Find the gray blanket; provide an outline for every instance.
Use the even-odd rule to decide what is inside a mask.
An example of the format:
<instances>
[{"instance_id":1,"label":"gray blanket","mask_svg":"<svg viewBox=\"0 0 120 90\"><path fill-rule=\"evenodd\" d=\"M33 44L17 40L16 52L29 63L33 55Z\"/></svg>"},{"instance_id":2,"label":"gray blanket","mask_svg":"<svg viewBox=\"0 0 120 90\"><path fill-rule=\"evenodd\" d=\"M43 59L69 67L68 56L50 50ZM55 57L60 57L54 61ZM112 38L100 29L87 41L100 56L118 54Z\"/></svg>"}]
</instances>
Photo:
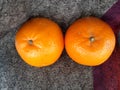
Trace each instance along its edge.
<instances>
[{"instance_id":1,"label":"gray blanket","mask_svg":"<svg viewBox=\"0 0 120 90\"><path fill-rule=\"evenodd\" d=\"M51 19L59 24L62 29L64 34L65 34L65 32L72 22L79 18L87 16L93 16L100 17L118 0L0 0L0 90L93 90L93 84L92 67L83 66L76 63L70 59L64 49L63 53L58 61L54 64L48 67L40 68L38 68L32 67L26 64L20 57L17 52L15 48L14 42L15 34L21 25L30 18L38 16L41 17L46 17Z\"/></svg>"}]
</instances>

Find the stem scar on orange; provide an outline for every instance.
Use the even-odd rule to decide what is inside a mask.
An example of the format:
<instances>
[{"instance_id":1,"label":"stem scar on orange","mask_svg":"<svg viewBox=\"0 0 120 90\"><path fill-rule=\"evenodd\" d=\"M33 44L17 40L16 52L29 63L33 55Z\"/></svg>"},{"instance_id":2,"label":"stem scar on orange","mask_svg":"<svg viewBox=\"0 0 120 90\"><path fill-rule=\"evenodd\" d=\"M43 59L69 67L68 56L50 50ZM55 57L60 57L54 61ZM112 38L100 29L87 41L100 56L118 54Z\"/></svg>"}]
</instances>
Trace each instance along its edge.
<instances>
[{"instance_id":1,"label":"stem scar on orange","mask_svg":"<svg viewBox=\"0 0 120 90\"><path fill-rule=\"evenodd\" d=\"M65 36L65 47L66 51L71 58L76 62L80 64L90 66L94 66L102 64L104 62L109 58L113 51L115 46L115 36L111 28L108 24L101 20L95 17L85 17L83 18L78 20L71 25L68 29Z\"/></svg>"},{"instance_id":2,"label":"stem scar on orange","mask_svg":"<svg viewBox=\"0 0 120 90\"><path fill-rule=\"evenodd\" d=\"M50 65L57 61L57 60L60 56L62 52L64 47L64 43L63 36L62 32L59 26L54 22L46 18L32 18L32 19L28 21L24 24L22 26L18 31L16 34L15 43L16 48L18 53L25 62L32 66L41 67Z\"/></svg>"}]
</instances>

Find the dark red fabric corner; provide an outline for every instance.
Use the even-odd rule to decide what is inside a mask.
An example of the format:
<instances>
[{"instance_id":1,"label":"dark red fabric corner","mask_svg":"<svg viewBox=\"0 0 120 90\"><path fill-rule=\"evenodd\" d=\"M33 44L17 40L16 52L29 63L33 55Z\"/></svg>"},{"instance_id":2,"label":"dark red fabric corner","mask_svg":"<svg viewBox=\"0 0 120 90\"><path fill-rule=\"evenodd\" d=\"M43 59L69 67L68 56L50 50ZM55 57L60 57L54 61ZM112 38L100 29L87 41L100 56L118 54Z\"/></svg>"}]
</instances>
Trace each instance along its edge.
<instances>
[{"instance_id":1,"label":"dark red fabric corner","mask_svg":"<svg viewBox=\"0 0 120 90\"><path fill-rule=\"evenodd\" d=\"M112 6L101 18L103 20L109 24L112 28L116 36L116 46L114 51L110 58L104 63L103 64L99 66L93 67L93 71L94 83L93 81L94 86L94 90L120 90L120 42L119 44L120 40L120 0Z\"/></svg>"}]
</instances>

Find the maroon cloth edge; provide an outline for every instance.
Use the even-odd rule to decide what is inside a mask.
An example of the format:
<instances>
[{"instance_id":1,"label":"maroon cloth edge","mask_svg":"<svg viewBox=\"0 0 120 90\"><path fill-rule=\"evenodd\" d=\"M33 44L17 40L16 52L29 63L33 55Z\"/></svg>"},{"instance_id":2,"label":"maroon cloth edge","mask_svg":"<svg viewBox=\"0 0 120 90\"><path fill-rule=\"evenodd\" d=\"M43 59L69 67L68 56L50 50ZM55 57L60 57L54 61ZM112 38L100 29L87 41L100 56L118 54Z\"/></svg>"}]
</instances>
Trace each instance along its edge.
<instances>
[{"instance_id":1,"label":"maroon cloth edge","mask_svg":"<svg viewBox=\"0 0 120 90\"><path fill-rule=\"evenodd\" d=\"M106 62L99 66L93 67L93 80L94 90L120 90L120 42L119 44L120 40L120 0L119 0L101 17L101 19L108 23L112 28L116 36L116 46L114 51L111 56Z\"/></svg>"}]
</instances>

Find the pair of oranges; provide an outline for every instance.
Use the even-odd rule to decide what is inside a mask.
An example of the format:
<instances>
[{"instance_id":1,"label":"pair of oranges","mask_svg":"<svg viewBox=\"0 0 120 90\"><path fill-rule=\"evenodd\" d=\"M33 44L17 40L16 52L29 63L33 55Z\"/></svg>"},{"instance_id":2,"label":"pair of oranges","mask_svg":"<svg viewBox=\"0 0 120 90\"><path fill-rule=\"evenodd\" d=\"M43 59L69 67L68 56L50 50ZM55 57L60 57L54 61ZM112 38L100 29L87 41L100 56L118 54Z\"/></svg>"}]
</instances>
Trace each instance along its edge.
<instances>
[{"instance_id":1,"label":"pair of oranges","mask_svg":"<svg viewBox=\"0 0 120 90\"><path fill-rule=\"evenodd\" d=\"M60 56L64 48L64 43L66 51L71 58L76 62L80 64L90 66L94 66L102 64L104 62L109 58L113 51L115 46L115 36L111 28L108 24L101 20L95 17L84 17L86 18L79 19L72 24L68 29L65 35L65 39L60 28L56 23L46 18L33 18L22 25L22 26L16 34L15 43L16 48L18 52L18 53L25 62L32 66L40 67L47 66L51 65L51 64L55 63Z\"/></svg>"}]
</instances>

